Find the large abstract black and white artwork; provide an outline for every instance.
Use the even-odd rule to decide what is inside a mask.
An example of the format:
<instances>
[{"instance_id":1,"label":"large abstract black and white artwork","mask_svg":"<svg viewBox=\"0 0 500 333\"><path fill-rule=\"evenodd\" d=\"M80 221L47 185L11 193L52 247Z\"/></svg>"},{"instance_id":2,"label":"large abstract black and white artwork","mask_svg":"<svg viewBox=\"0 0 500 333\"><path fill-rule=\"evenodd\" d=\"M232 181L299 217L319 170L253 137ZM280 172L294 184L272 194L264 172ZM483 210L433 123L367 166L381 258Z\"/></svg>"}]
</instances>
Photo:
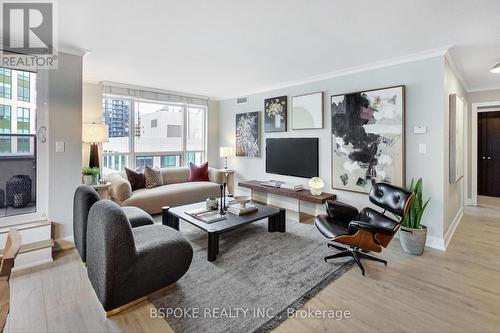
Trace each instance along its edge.
<instances>
[{"instance_id":1,"label":"large abstract black and white artwork","mask_svg":"<svg viewBox=\"0 0 500 333\"><path fill-rule=\"evenodd\" d=\"M260 135L259 137L260 129L260 112L251 112L247 113L236 114L236 156L253 157L259 157L260 151Z\"/></svg>"},{"instance_id":2,"label":"large abstract black and white artwork","mask_svg":"<svg viewBox=\"0 0 500 333\"><path fill-rule=\"evenodd\" d=\"M337 189L368 193L374 182L384 181L399 186L404 186L404 86L398 86L389 88L339 95L331 97L332 140L332 186Z\"/></svg>"}]
</instances>

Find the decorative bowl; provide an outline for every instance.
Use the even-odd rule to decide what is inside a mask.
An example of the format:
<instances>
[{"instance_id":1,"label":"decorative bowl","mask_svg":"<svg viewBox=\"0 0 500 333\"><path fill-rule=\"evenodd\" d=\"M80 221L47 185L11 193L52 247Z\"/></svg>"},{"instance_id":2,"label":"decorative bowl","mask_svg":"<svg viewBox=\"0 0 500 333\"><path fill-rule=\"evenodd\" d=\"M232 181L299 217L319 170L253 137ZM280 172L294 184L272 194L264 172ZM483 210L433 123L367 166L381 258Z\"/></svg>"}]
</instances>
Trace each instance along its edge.
<instances>
[{"instance_id":1,"label":"decorative bowl","mask_svg":"<svg viewBox=\"0 0 500 333\"><path fill-rule=\"evenodd\" d=\"M244 208L246 204L252 201L252 198L248 196L236 196L235 195L234 200L239 203L242 208Z\"/></svg>"}]
</instances>

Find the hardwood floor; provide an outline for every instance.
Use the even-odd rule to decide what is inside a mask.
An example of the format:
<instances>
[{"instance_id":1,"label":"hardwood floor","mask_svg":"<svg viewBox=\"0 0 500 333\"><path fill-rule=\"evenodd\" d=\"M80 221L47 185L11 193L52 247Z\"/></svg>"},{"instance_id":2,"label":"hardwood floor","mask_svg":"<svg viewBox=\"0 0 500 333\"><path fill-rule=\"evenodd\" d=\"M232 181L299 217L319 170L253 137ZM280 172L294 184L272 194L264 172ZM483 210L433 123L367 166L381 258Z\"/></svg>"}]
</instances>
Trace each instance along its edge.
<instances>
[{"instance_id":1,"label":"hardwood floor","mask_svg":"<svg viewBox=\"0 0 500 333\"><path fill-rule=\"evenodd\" d=\"M492 206L466 207L464 216L446 252L429 249L420 257L403 254L396 238L381 255L390 262L387 267L375 262L363 261L368 275L363 278L356 266L344 274L304 305L302 309L336 310L349 310L352 318L343 320L325 319L288 319L274 330L278 332L362 332L366 331L403 332L499 332L500 326L500 210ZM105 315L92 290L84 268L75 251L66 251L59 254L54 262L43 266L14 273L11 280L12 292L11 310L6 328L8 332L173 332L165 320L148 318L151 303L146 302L109 319Z\"/></svg>"}]
</instances>

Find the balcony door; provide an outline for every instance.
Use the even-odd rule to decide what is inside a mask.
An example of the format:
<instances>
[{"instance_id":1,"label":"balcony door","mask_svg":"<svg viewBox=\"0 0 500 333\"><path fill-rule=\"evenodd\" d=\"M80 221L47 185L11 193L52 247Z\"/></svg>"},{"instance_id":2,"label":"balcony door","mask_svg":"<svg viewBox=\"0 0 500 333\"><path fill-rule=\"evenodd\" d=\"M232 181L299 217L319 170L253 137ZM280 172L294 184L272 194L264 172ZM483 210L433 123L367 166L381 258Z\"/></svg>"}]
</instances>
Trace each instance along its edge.
<instances>
[{"instance_id":1,"label":"balcony door","mask_svg":"<svg viewBox=\"0 0 500 333\"><path fill-rule=\"evenodd\" d=\"M8 225L27 221L31 219L38 219L43 216L38 202L39 190L39 172L37 166L40 161L38 152L39 144L37 136L37 124L40 119L37 109L37 73L0 67L0 210L0 226Z\"/></svg>"}]
</instances>

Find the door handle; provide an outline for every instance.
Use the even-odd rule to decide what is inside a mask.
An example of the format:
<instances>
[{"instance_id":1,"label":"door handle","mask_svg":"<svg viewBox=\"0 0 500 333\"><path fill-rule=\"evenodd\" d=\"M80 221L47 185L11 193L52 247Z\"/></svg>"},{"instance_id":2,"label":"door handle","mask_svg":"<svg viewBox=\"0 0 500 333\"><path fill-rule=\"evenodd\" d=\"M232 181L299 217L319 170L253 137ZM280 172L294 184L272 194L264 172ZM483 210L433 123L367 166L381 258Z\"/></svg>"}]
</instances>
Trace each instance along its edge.
<instances>
[{"instance_id":1,"label":"door handle","mask_svg":"<svg viewBox=\"0 0 500 333\"><path fill-rule=\"evenodd\" d=\"M488 156L488 160L491 160L491 158L492 157Z\"/></svg>"},{"instance_id":2,"label":"door handle","mask_svg":"<svg viewBox=\"0 0 500 333\"><path fill-rule=\"evenodd\" d=\"M484 160L487 158L484 156L481 158Z\"/></svg>"}]
</instances>

